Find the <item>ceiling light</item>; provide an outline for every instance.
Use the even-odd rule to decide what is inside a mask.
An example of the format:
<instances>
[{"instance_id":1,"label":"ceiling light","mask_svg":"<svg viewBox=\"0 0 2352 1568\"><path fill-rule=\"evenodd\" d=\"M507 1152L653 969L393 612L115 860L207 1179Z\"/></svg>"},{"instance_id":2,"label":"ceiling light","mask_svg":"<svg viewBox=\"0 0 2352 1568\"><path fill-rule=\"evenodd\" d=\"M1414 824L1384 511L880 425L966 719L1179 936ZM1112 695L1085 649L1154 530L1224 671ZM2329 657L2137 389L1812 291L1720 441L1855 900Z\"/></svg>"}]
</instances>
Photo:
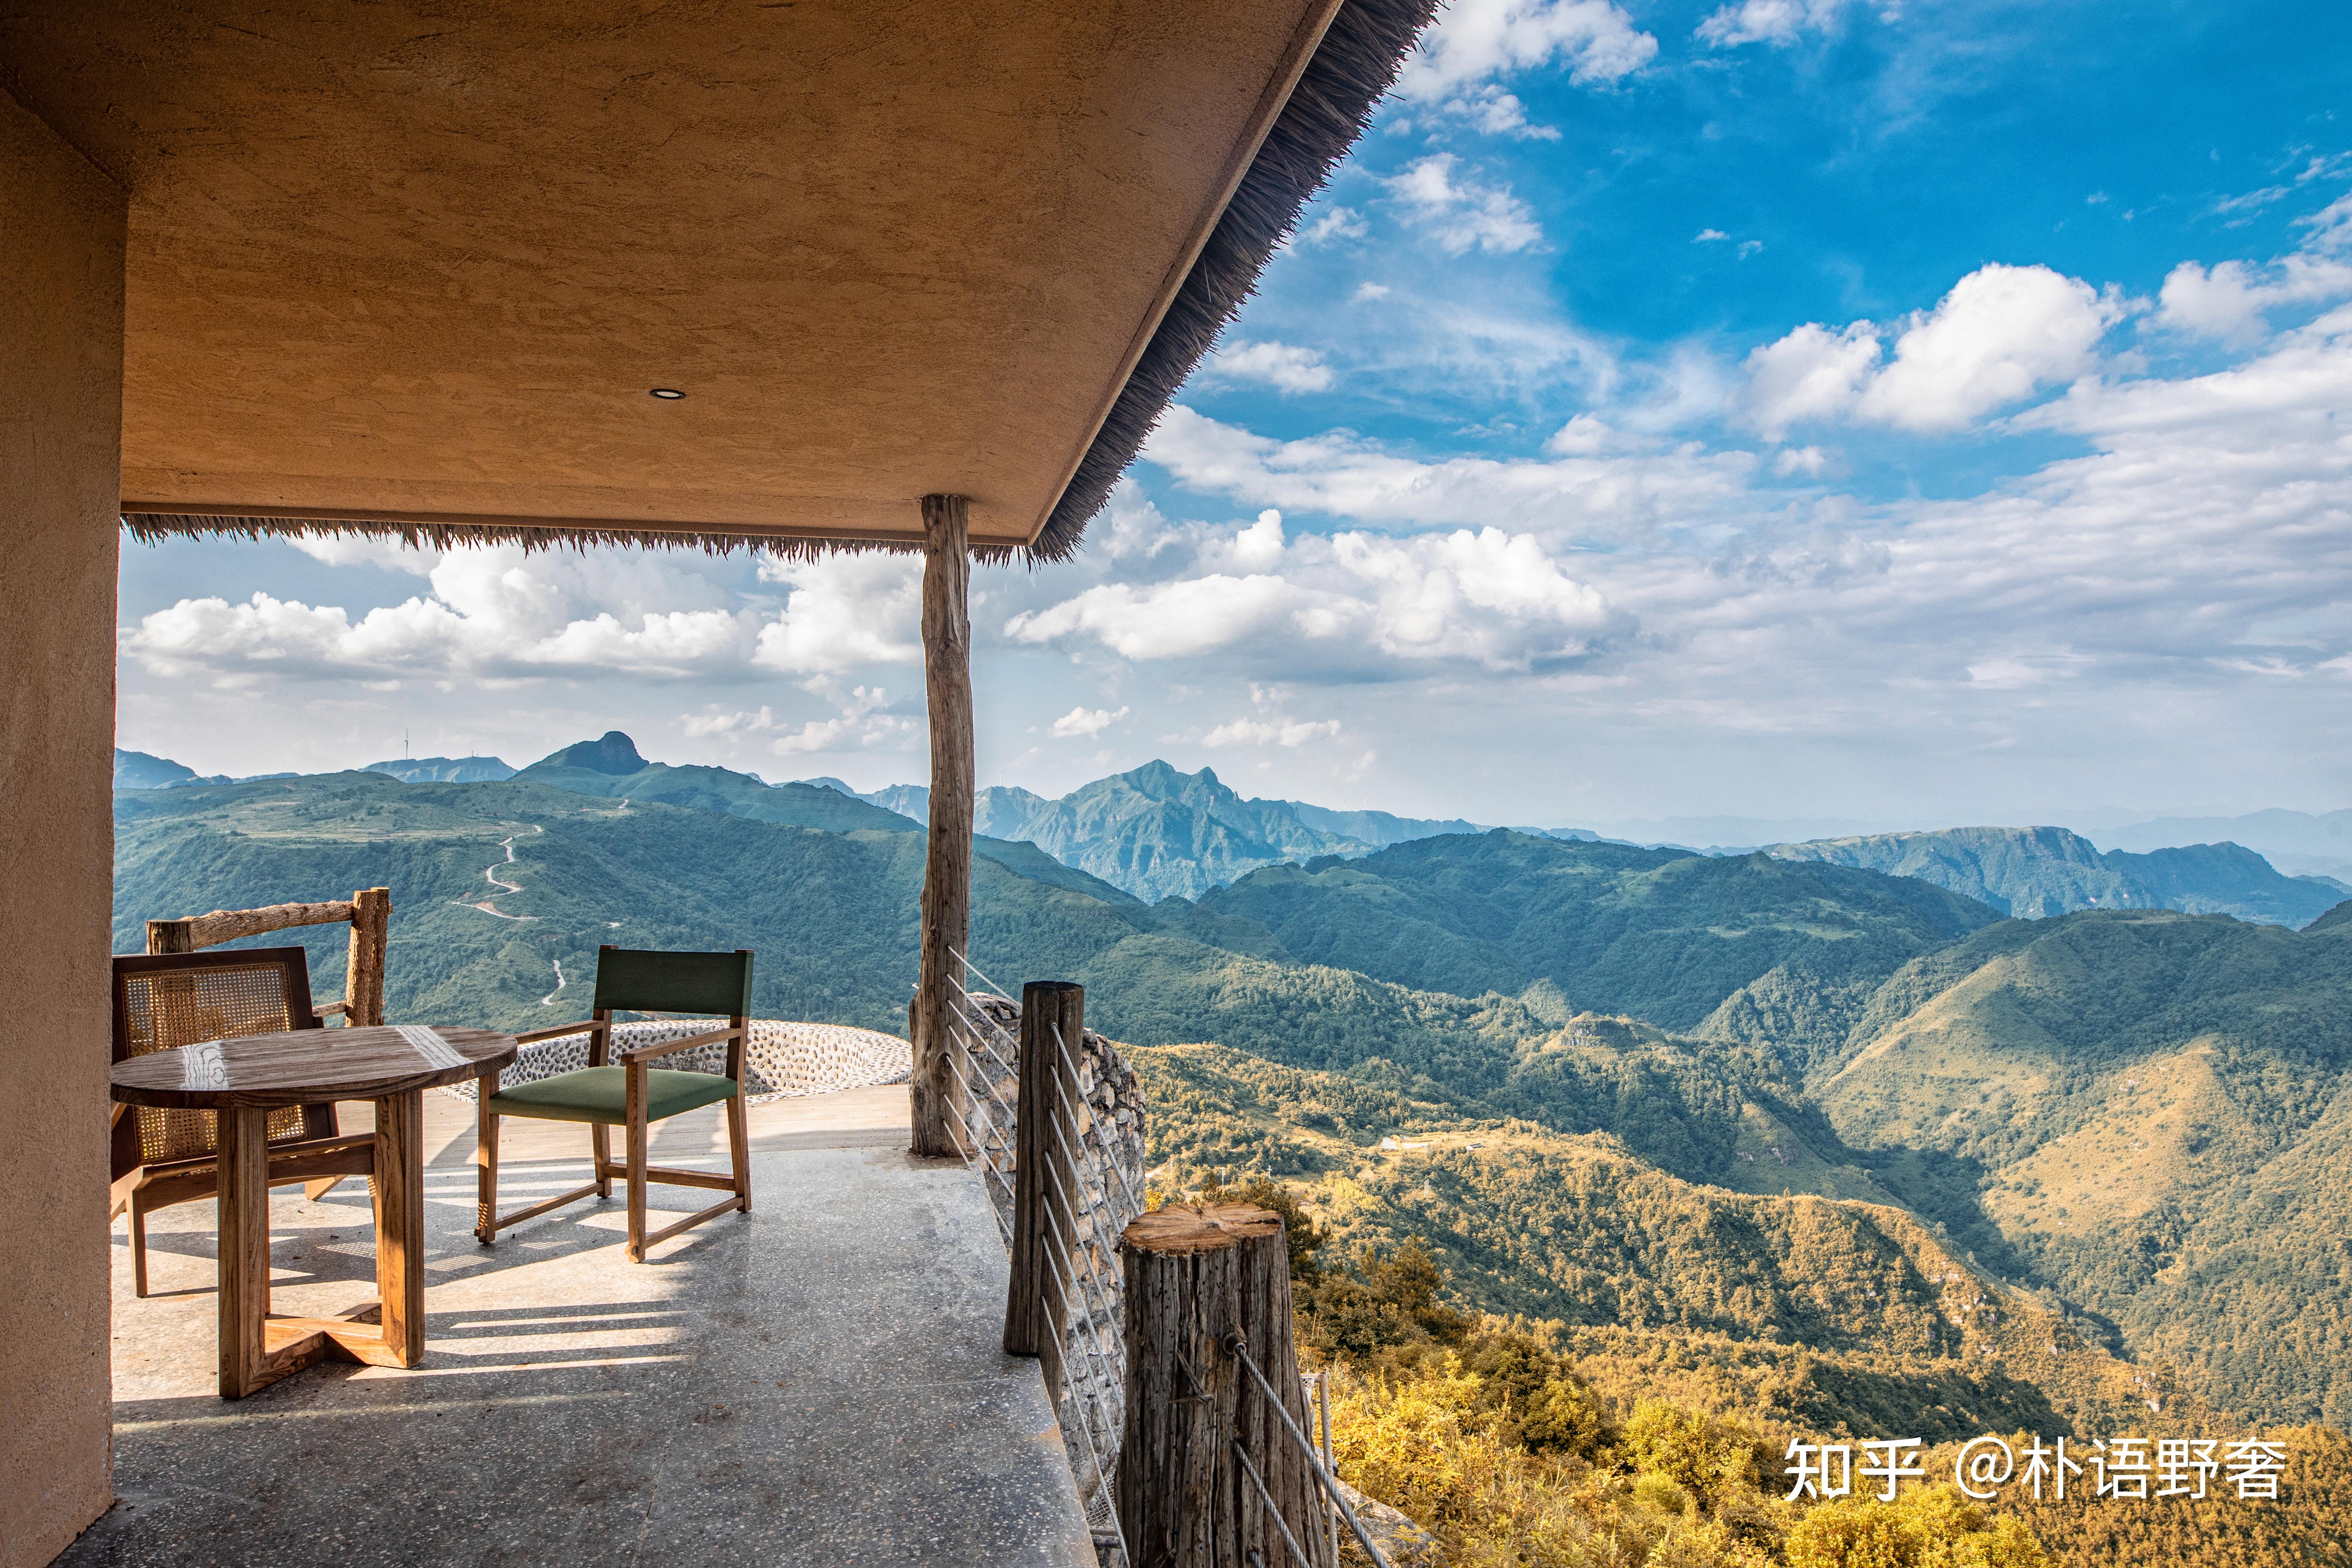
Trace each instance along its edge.
<instances>
[{"instance_id":1,"label":"ceiling light","mask_svg":"<svg viewBox=\"0 0 2352 1568\"><path fill-rule=\"evenodd\" d=\"M658 387L650 390L650 395L657 399L667 400L680 400L686 395L682 391L663 387Z\"/></svg>"}]
</instances>

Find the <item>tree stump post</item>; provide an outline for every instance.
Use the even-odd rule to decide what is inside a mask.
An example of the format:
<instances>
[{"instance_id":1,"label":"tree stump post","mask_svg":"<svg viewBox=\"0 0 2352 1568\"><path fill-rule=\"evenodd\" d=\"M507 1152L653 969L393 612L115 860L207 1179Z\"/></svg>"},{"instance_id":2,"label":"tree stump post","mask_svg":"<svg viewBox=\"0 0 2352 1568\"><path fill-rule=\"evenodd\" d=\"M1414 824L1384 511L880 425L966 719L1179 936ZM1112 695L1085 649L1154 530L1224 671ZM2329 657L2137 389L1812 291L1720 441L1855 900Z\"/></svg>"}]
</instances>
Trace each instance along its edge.
<instances>
[{"instance_id":1,"label":"tree stump post","mask_svg":"<svg viewBox=\"0 0 2352 1568\"><path fill-rule=\"evenodd\" d=\"M1287 1246L1279 1216L1250 1204L1169 1206L1135 1221L1121 1237L1129 1373L1116 1500L1134 1568L1250 1568L1253 1552L1270 1568L1293 1562L1283 1523L1314 1568L1335 1568L1336 1560L1320 1523L1320 1493L1304 1454L1229 1344L1235 1334L1302 1432L1308 1419L1292 1342ZM1284 1522L1276 1523L1234 1452L1237 1442L1255 1468Z\"/></svg>"},{"instance_id":2,"label":"tree stump post","mask_svg":"<svg viewBox=\"0 0 2352 1568\"><path fill-rule=\"evenodd\" d=\"M920 896L919 967L909 1084L913 1153L930 1156L957 1155L960 1144L948 1127L961 1099L949 1054L959 1047L950 1035L948 1019L961 1005L956 987L965 972L955 952L968 946L974 803L974 752L968 603L970 563L968 502L961 495L931 495L921 498L925 563L921 592L921 621L931 764L925 878Z\"/></svg>"},{"instance_id":3,"label":"tree stump post","mask_svg":"<svg viewBox=\"0 0 2352 1568\"><path fill-rule=\"evenodd\" d=\"M1071 1211L1082 1203L1080 1175L1070 1157L1081 1134L1064 1113L1063 1104L1078 1105L1082 1092L1063 1064L1066 1049L1074 1056L1084 1035L1084 990L1068 982L1029 982L1023 988L1013 1147L1015 1171L1011 1270L1003 1344L1008 1353L1042 1356L1047 1388L1058 1396L1070 1308L1079 1300L1075 1254L1082 1215Z\"/></svg>"}]
</instances>

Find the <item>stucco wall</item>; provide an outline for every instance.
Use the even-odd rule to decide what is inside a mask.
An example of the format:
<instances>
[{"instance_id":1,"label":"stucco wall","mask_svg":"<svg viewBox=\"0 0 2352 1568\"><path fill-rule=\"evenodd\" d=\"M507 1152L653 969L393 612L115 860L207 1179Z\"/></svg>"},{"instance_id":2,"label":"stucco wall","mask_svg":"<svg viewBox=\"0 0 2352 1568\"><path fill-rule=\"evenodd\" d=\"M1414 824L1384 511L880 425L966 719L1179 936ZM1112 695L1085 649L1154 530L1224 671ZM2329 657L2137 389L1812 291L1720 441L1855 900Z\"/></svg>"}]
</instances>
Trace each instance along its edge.
<instances>
[{"instance_id":1,"label":"stucco wall","mask_svg":"<svg viewBox=\"0 0 2352 1568\"><path fill-rule=\"evenodd\" d=\"M110 822L123 317L124 199L118 189L12 99L0 92L0 1146L7 1163L9 1236L0 1300L0 1568L47 1563L110 1502L109 1231L106 1218L108 1006L111 845Z\"/></svg>"}]
</instances>

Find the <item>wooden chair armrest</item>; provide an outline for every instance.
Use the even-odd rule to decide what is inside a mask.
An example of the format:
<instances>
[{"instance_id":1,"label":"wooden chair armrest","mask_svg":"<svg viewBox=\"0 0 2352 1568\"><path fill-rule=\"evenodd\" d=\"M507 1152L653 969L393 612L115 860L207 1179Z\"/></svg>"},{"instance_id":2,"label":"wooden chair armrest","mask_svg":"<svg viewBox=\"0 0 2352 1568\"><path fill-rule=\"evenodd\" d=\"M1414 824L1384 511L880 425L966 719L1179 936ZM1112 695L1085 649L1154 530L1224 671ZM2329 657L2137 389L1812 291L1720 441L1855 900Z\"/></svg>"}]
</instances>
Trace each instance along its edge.
<instances>
[{"instance_id":1,"label":"wooden chair armrest","mask_svg":"<svg viewBox=\"0 0 2352 1568\"><path fill-rule=\"evenodd\" d=\"M593 1020L520 1034L514 1037L518 1045L529 1044L547 1039L593 1032L606 1026Z\"/></svg>"},{"instance_id":2,"label":"wooden chair armrest","mask_svg":"<svg viewBox=\"0 0 2352 1568\"><path fill-rule=\"evenodd\" d=\"M622 1066L635 1066L644 1061L717 1041L733 1038L745 1031L732 1025L671 1041L659 1042L619 1052L615 1059Z\"/></svg>"},{"instance_id":3,"label":"wooden chair armrest","mask_svg":"<svg viewBox=\"0 0 2352 1568\"><path fill-rule=\"evenodd\" d=\"M349 1016L351 1009L348 1001L331 1004L324 1006L314 1009L315 1014L320 1020L338 1016Z\"/></svg>"}]
</instances>

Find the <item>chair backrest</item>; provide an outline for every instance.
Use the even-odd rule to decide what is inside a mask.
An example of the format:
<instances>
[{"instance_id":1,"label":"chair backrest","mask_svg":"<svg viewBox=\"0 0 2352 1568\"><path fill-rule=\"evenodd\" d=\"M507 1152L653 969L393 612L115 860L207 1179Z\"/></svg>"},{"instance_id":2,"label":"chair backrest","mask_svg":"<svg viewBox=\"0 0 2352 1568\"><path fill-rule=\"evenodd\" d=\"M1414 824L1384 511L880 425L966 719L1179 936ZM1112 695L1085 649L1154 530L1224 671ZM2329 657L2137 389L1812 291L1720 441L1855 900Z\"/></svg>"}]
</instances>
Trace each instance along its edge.
<instances>
[{"instance_id":1,"label":"chair backrest","mask_svg":"<svg viewBox=\"0 0 2352 1568\"><path fill-rule=\"evenodd\" d=\"M154 1051L215 1039L322 1026L312 1006L304 948L288 947L118 957L112 960L112 1061L120 1062ZM213 1111L135 1107L115 1125L113 1173L117 1178L139 1165L204 1156L216 1150L216 1120ZM266 1121L269 1142L334 1135L335 1121L331 1104L273 1109Z\"/></svg>"},{"instance_id":2,"label":"chair backrest","mask_svg":"<svg viewBox=\"0 0 2352 1568\"><path fill-rule=\"evenodd\" d=\"M627 950L606 944L599 949L593 1007L600 1014L614 1010L719 1015L749 1017L754 954L750 949L726 952L682 952Z\"/></svg>"}]
</instances>

